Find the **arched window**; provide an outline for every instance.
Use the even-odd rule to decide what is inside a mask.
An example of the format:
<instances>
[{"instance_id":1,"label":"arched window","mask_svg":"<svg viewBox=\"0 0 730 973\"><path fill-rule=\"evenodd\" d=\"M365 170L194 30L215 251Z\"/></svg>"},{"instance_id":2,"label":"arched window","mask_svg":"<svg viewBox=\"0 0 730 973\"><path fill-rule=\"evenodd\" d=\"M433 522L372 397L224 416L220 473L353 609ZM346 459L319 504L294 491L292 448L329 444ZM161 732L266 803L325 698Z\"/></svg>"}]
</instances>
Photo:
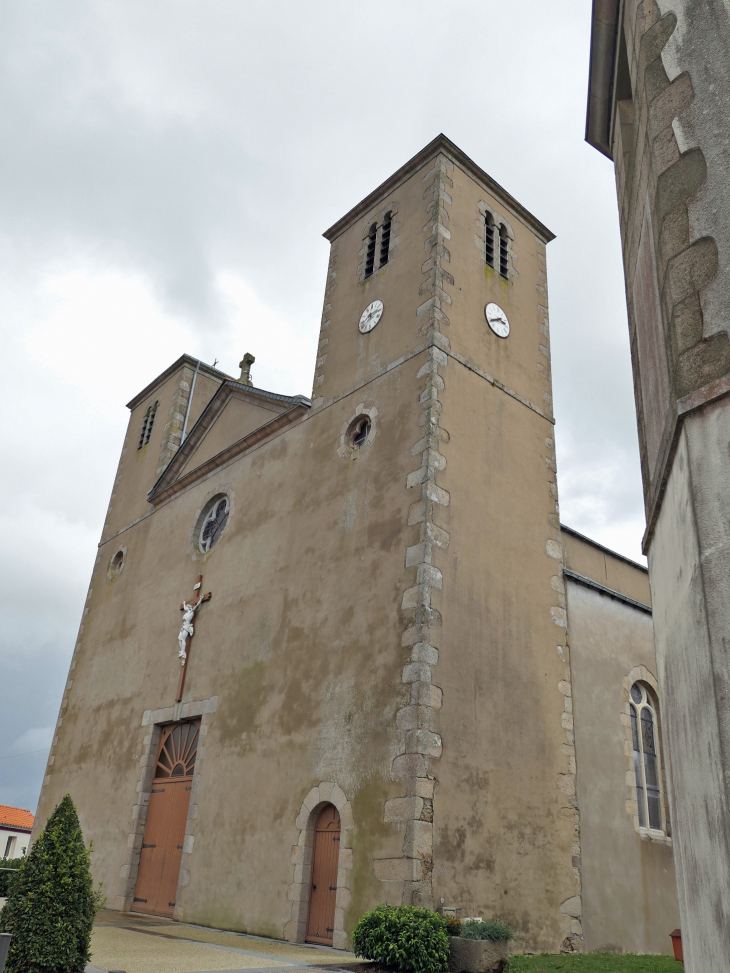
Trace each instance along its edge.
<instances>
[{"instance_id":1,"label":"arched window","mask_svg":"<svg viewBox=\"0 0 730 973\"><path fill-rule=\"evenodd\" d=\"M630 691L630 712L634 769L636 784L639 826L658 831L663 831L663 821L660 785L661 775L656 705L645 684L636 682L632 685Z\"/></svg>"},{"instance_id":2,"label":"arched window","mask_svg":"<svg viewBox=\"0 0 730 973\"><path fill-rule=\"evenodd\" d=\"M159 404L157 400L148 407L145 413L138 443L138 450L140 450L149 443L154 423L156 412Z\"/></svg>"},{"instance_id":3,"label":"arched window","mask_svg":"<svg viewBox=\"0 0 730 973\"><path fill-rule=\"evenodd\" d=\"M368 232L366 251L365 268L364 277L367 278L373 274L374 269L376 242L377 228L377 224L373 223Z\"/></svg>"},{"instance_id":4,"label":"arched window","mask_svg":"<svg viewBox=\"0 0 730 973\"><path fill-rule=\"evenodd\" d=\"M389 210L385 215L382 226L381 233L380 253L379 266L381 267L388 263L392 220L392 214Z\"/></svg>"},{"instance_id":5,"label":"arched window","mask_svg":"<svg viewBox=\"0 0 730 973\"><path fill-rule=\"evenodd\" d=\"M508 235L506 226L502 224L499 229L499 272L502 277L508 278Z\"/></svg>"},{"instance_id":6,"label":"arched window","mask_svg":"<svg viewBox=\"0 0 730 973\"><path fill-rule=\"evenodd\" d=\"M485 259L488 266L494 269L495 265L495 227L493 218L491 214L487 213L485 217Z\"/></svg>"}]
</instances>

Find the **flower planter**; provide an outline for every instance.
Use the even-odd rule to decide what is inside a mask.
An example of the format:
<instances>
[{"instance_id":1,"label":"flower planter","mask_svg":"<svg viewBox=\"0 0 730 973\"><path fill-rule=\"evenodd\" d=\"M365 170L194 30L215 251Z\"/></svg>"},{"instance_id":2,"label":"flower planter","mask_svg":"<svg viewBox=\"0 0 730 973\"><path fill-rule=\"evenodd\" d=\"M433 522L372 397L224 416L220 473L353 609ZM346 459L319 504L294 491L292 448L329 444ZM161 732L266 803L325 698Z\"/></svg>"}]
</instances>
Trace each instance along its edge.
<instances>
[{"instance_id":1,"label":"flower planter","mask_svg":"<svg viewBox=\"0 0 730 973\"><path fill-rule=\"evenodd\" d=\"M450 937L450 953L448 970L452 973L501 973L507 964L509 956L509 942L505 940L477 940L460 937Z\"/></svg>"},{"instance_id":2,"label":"flower planter","mask_svg":"<svg viewBox=\"0 0 730 973\"><path fill-rule=\"evenodd\" d=\"M681 929L675 929L670 935L672 942L674 953L674 958L679 961L683 961L683 955L681 935Z\"/></svg>"}]
</instances>

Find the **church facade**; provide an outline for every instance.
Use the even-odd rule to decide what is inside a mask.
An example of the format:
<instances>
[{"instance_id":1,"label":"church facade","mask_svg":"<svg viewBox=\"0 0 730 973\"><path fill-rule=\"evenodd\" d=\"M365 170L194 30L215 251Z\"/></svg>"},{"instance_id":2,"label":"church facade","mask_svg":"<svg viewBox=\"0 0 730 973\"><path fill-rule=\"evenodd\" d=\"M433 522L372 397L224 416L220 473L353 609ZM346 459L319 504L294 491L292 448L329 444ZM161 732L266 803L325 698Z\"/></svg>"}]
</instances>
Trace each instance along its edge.
<instances>
[{"instance_id":1,"label":"church facade","mask_svg":"<svg viewBox=\"0 0 730 973\"><path fill-rule=\"evenodd\" d=\"M645 569L560 526L555 458L546 266L550 231L447 139L441 135L326 232L331 248L312 397L279 395L254 386L247 355L237 380L184 354L129 403L130 418L39 804L38 829L66 791L72 795L110 906L280 938L346 947L357 919L379 902L410 903L460 915L504 918L516 928L518 949L558 951L602 948L666 953L677 910L648 580Z\"/></svg>"}]
</instances>

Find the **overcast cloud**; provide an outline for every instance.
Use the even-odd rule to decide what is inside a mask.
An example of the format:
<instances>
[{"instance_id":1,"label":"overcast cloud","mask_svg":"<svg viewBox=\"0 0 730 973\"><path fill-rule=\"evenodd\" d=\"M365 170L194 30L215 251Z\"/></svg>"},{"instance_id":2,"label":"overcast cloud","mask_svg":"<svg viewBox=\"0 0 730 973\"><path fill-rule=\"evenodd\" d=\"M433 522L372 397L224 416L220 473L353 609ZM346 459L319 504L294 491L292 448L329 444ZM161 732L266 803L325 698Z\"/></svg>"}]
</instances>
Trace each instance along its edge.
<instances>
[{"instance_id":1,"label":"overcast cloud","mask_svg":"<svg viewBox=\"0 0 730 973\"><path fill-rule=\"evenodd\" d=\"M644 523L612 164L583 143L591 2L392 0L256 3L239 0L1 0L0 20L0 309L3 344L3 473L0 490L2 640L0 644L0 802L34 810L128 415L124 403L184 351L234 373L244 350L256 355L255 384L288 394L310 393L328 249L320 233L442 130L558 235L548 254L559 485L563 521L638 560Z\"/></svg>"}]
</instances>

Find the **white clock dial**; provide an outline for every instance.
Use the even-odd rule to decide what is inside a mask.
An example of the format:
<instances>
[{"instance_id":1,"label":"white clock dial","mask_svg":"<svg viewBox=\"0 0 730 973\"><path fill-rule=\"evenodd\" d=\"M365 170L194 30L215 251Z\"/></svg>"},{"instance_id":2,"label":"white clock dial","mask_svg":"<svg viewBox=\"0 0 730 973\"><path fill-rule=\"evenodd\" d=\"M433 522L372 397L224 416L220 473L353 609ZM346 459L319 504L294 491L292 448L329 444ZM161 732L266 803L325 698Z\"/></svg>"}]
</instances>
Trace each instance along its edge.
<instances>
[{"instance_id":1,"label":"white clock dial","mask_svg":"<svg viewBox=\"0 0 730 973\"><path fill-rule=\"evenodd\" d=\"M363 311L359 323L359 331L364 334L372 330L378 323L382 316L384 307L382 300L375 300Z\"/></svg>"},{"instance_id":2,"label":"white clock dial","mask_svg":"<svg viewBox=\"0 0 730 973\"><path fill-rule=\"evenodd\" d=\"M505 339L510 334L510 327L508 319L504 311L496 303L488 303L485 309L485 315L488 323L493 332L498 336Z\"/></svg>"}]
</instances>

